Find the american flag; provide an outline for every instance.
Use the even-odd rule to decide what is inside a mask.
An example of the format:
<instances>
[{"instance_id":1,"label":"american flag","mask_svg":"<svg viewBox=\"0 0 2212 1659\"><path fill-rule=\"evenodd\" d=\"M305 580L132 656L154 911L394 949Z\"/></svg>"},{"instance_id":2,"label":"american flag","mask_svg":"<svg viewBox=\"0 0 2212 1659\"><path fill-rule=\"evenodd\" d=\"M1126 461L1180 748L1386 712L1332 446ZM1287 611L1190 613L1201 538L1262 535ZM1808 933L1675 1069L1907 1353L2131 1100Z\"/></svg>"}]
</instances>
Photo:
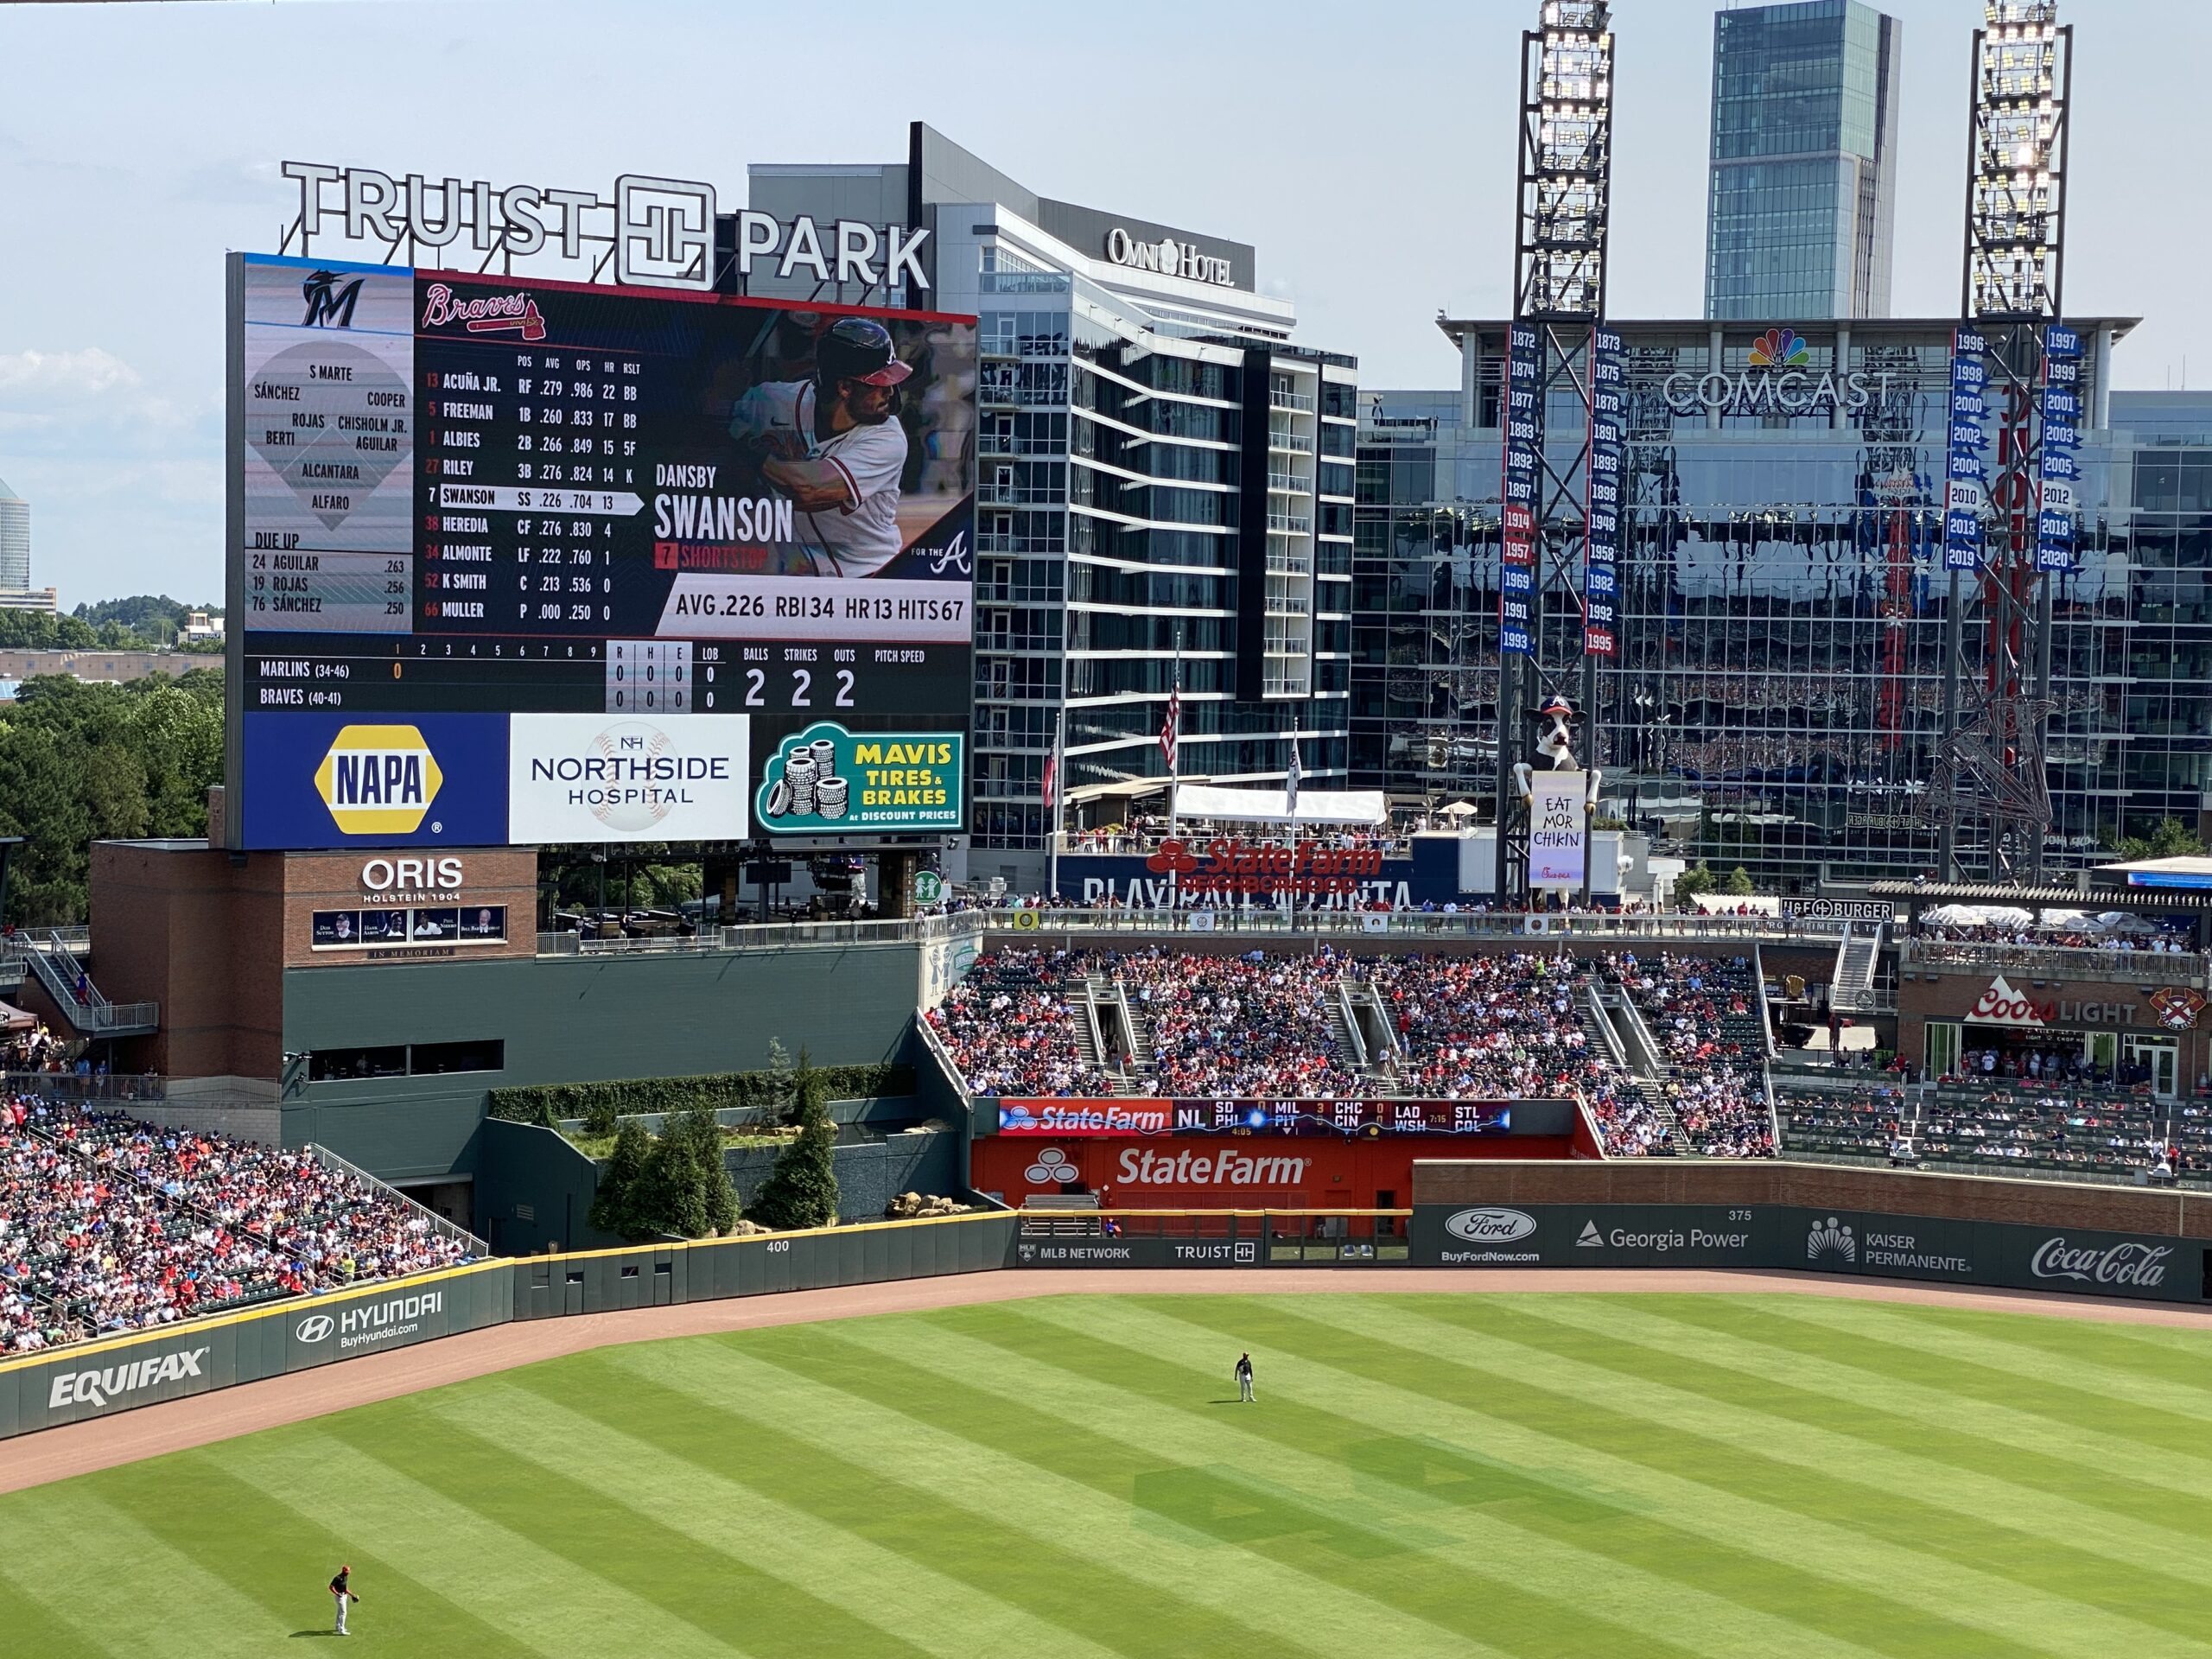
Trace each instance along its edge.
<instances>
[{"instance_id":1,"label":"american flag","mask_svg":"<svg viewBox=\"0 0 2212 1659\"><path fill-rule=\"evenodd\" d=\"M1172 689L1160 735L1160 747L1169 772L1172 775L1176 772L1179 739L1180 703L1179 687Z\"/></svg>"},{"instance_id":2,"label":"american flag","mask_svg":"<svg viewBox=\"0 0 2212 1659\"><path fill-rule=\"evenodd\" d=\"M1287 776L1287 816L1294 819L1296 815L1301 773L1300 759L1296 744L1294 740Z\"/></svg>"},{"instance_id":3,"label":"american flag","mask_svg":"<svg viewBox=\"0 0 2212 1659\"><path fill-rule=\"evenodd\" d=\"M1056 752L1048 753L1044 768L1042 780L1042 804L1049 810L1054 804L1054 794L1057 779L1058 755Z\"/></svg>"}]
</instances>

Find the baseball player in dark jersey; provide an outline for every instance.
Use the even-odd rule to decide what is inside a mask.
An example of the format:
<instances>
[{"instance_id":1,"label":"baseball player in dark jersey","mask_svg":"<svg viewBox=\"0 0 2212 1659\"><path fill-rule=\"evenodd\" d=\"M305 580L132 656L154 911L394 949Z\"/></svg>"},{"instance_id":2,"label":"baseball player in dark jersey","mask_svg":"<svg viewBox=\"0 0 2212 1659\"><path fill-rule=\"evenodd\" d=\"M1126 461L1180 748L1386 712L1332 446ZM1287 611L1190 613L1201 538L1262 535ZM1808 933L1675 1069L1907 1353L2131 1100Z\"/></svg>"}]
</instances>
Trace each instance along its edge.
<instances>
[{"instance_id":1,"label":"baseball player in dark jersey","mask_svg":"<svg viewBox=\"0 0 2212 1659\"><path fill-rule=\"evenodd\" d=\"M342 1565L327 1586L335 1599L336 1608L335 1634L341 1636L349 1635L346 1624L348 1604L360 1599L350 1588L350 1565Z\"/></svg>"},{"instance_id":2,"label":"baseball player in dark jersey","mask_svg":"<svg viewBox=\"0 0 2212 1659\"><path fill-rule=\"evenodd\" d=\"M792 500L804 572L821 575L874 575L898 556L903 545L897 514L909 442L897 417L899 385L912 373L884 326L870 318L843 317L815 342L816 374L809 380L763 383L737 399L730 434L758 453L764 484Z\"/></svg>"},{"instance_id":3,"label":"baseball player in dark jersey","mask_svg":"<svg viewBox=\"0 0 2212 1659\"><path fill-rule=\"evenodd\" d=\"M1249 1356L1248 1351L1241 1355L1235 1367L1235 1376L1240 1389L1240 1402L1254 1402L1255 1399L1254 1389L1254 1371Z\"/></svg>"}]
</instances>

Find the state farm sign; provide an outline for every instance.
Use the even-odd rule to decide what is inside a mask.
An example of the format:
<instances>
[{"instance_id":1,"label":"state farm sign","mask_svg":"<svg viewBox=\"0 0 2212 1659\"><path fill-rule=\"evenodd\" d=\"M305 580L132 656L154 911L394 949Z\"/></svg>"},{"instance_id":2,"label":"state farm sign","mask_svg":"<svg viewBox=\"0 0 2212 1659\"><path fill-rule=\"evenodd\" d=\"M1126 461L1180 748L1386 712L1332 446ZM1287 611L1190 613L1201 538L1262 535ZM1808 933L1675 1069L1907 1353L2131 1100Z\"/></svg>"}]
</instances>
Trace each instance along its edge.
<instances>
[{"instance_id":1,"label":"state farm sign","mask_svg":"<svg viewBox=\"0 0 2212 1659\"><path fill-rule=\"evenodd\" d=\"M1171 1152L1128 1147L1120 1152L1116 1175L1120 1185L1148 1187L1285 1188L1300 1185L1313 1160L1307 1158L1225 1150L1215 1154L1192 1150Z\"/></svg>"},{"instance_id":2,"label":"state farm sign","mask_svg":"<svg viewBox=\"0 0 2212 1659\"><path fill-rule=\"evenodd\" d=\"M1255 896L1294 893L1303 897L1355 893L1362 882L1382 875L1383 857L1379 848L1333 848L1312 842L1298 846L1255 842L1235 837L1218 837L1198 848L1180 839L1166 839L1145 863L1148 872L1173 878L1185 893Z\"/></svg>"}]
</instances>

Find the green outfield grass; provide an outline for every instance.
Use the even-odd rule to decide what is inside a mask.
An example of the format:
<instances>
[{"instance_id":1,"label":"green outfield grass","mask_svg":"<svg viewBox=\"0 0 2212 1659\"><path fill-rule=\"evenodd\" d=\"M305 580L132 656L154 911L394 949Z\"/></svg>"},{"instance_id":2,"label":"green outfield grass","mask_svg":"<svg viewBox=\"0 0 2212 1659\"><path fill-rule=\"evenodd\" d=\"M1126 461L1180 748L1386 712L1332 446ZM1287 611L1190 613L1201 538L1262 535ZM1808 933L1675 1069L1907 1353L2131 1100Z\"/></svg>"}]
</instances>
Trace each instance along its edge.
<instances>
[{"instance_id":1,"label":"green outfield grass","mask_svg":"<svg viewBox=\"0 0 2212 1659\"><path fill-rule=\"evenodd\" d=\"M355 1643L421 1655L1167 1656L1605 1656L2081 1655L2114 1659L2212 1653L2212 1334L1803 1296L1331 1294L1065 1297L610 1348L0 1498L0 1653L28 1656L298 1654L294 1637L328 1628L327 1578L342 1558L356 1569ZM1230 1365L1249 1347L1258 1368L1258 1403L1236 1404Z\"/></svg>"}]
</instances>

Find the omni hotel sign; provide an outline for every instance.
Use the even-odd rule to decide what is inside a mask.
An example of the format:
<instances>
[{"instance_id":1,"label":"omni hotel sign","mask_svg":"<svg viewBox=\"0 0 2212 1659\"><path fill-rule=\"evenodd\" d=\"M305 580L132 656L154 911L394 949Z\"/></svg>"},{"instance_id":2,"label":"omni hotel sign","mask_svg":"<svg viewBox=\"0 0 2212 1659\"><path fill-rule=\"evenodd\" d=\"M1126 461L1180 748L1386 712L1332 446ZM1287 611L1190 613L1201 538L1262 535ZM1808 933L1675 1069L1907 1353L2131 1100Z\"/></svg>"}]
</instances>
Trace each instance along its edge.
<instances>
[{"instance_id":1,"label":"omni hotel sign","mask_svg":"<svg viewBox=\"0 0 2212 1659\"><path fill-rule=\"evenodd\" d=\"M1124 227L1116 226L1109 230L1105 239L1105 257L1114 264L1223 286L1236 285L1230 259L1206 253L1195 245L1170 237L1154 241L1134 238Z\"/></svg>"},{"instance_id":2,"label":"omni hotel sign","mask_svg":"<svg viewBox=\"0 0 2212 1659\"><path fill-rule=\"evenodd\" d=\"M1738 372L1679 371L1666 377L1661 390L1669 408L1675 414L1769 415L1797 416L1833 415L1840 404L1847 413L1857 413L1878 395L1886 398L1893 376L1891 372L1812 371L1808 345L1790 328L1771 328L1752 343L1745 369Z\"/></svg>"}]
</instances>

